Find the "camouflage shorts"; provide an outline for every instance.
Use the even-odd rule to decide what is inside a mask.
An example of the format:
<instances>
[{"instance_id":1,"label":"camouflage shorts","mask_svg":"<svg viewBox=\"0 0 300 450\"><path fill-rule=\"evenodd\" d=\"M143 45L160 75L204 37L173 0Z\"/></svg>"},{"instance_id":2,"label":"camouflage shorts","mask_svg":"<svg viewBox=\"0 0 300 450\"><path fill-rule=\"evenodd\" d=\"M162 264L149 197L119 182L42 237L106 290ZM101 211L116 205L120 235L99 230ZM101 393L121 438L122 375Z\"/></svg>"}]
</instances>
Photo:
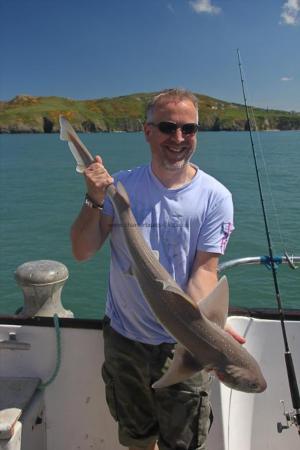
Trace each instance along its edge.
<instances>
[{"instance_id":1,"label":"camouflage shorts","mask_svg":"<svg viewBox=\"0 0 300 450\"><path fill-rule=\"evenodd\" d=\"M103 326L105 357L105 362L102 369L102 374L106 387L106 398L111 414L118 423L119 429L119 440L121 444L128 447L132 446L145 447L157 440L160 450L206 450L206 440L212 420L212 414L209 399L210 376L205 372L201 372L184 382L165 388L155 390L151 388L152 383L158 379L166 369L173 356L174 344L149 345L130 340L120 335L109 326L109 319L105 318Z\"/></svg>"}]
</instances>

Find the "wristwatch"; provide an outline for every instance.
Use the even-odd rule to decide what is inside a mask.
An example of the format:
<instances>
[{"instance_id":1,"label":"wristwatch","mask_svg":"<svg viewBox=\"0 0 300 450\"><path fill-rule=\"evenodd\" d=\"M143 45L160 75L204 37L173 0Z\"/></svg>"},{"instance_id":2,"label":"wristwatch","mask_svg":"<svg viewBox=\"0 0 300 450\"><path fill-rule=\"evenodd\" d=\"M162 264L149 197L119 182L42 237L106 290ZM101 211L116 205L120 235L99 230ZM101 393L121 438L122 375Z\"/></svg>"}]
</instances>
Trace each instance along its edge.
<instances>
[{"instance_id":1,"label":"wristwatch","mask_svg":"<svg viewBox=\"0 0 300 450\"><path fill-rule=\"evenodd\" d=\"M90 194L86 193L84 203L84 205L90 208L97 209L101 211L103 208L104 202L100 204L96 203L89 195Z\"/></svg>"}]
</instances>

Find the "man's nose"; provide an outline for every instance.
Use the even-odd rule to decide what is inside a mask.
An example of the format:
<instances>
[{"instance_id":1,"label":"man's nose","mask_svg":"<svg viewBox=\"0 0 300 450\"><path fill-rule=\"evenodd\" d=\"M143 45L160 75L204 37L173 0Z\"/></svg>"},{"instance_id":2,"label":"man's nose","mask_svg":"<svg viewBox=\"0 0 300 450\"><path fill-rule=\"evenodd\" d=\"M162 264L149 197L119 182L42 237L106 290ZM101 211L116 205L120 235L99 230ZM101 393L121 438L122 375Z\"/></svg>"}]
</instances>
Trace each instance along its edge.
<instances>
[{"instance_id":1,"label":"man's nose","mask_svg":"<svg viewBox=\"0 0 300 450\"><path fill-rule=\"evenodd\" d=\"M178 127L172 134L172 138L175 140L177 141L175 142L180 142L184 141L185 137L183 133L181 128Z\"/></svg>"}]
</instances>

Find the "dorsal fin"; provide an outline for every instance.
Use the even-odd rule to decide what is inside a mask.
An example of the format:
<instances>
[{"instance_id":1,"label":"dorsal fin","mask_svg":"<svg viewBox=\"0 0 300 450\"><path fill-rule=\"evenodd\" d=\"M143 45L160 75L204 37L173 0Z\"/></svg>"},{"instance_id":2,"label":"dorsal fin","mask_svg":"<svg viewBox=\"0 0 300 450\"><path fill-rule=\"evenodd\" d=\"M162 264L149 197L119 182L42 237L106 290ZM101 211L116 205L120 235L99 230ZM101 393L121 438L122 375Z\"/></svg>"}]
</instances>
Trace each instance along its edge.
<instances>
[{"instance_id":1,"label":"dorsal fin","mask_svg":"<svg viewBox=\"0 0 300 450\"><path fill-rule=\"evenodd\" d=\"M130 202L128 194L125 188L121 182L119 180L117 183L117 191L119 194L123 199L128 206L128 207L130 206Z\"/></svg>"},{"instance_id":2,"label":"dorsal fin","mask_svg":"<svg viewBox=\"0 0 300 450\"><path fill-rule=\"evenodd\" d=\"M213 291L206 297L198 302L198 306L200 311L210 320L215 323L222 328L224 328L228 313L229 303L229 288L226 276L223 276L219 281L217 285Z\"/></svg>"},{"instance_id":3,"label":"dorsal fin","mask_svg":"<svg viewBox=\"0 0 300 450\"><path fill-rule=\"evenodd\" d=\"M178 296L178 302L180 299L183 300L189 304L197 311L197 306L196 302L178 286L171 280L165 280L157 279L155 280L159 287L165 291L169 291L167 292L172 293L177 296Z\"/></svg>"}]
</instances>

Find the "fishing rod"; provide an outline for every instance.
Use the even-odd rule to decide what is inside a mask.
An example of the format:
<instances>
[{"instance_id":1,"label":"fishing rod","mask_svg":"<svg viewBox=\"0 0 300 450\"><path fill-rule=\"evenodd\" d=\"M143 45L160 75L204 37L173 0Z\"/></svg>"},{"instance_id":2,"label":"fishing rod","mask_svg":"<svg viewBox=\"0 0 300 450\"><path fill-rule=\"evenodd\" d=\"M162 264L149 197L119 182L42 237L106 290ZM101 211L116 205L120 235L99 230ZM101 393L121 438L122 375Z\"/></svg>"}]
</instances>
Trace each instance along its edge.
<instances>
[{"instance_id":1,"label":"fishing rod","mask_svg":"<svg viewBox=\"0 0 300 450\"><path fill-rule=\"evenodd\" d=\"M276 262L274 258L272 243L269 228L263 193L260 176L258 168L257 157L254 145L252 127L249 114L249 109L246 98L243 74L239 49L237 49L238 62L242 89L247 122L255 168L260 200L262 208L263 218L267 240L269 256L269 265L271 269L273 280L277 304L280 320L285 351L284 355L289 384L289 387L294 411L286 412L284 406L284 414L286 421L286 426L279 422L277 425L277 429L279 433L293 425L297 426L298 433L300 438L300 398L296 375L291 351L290 350L286 331L285 320L285 315L282 303L276 269Z\"/></svg>"}]
</instances>

